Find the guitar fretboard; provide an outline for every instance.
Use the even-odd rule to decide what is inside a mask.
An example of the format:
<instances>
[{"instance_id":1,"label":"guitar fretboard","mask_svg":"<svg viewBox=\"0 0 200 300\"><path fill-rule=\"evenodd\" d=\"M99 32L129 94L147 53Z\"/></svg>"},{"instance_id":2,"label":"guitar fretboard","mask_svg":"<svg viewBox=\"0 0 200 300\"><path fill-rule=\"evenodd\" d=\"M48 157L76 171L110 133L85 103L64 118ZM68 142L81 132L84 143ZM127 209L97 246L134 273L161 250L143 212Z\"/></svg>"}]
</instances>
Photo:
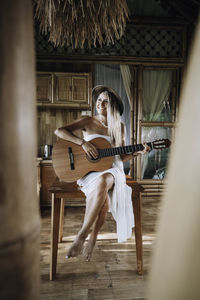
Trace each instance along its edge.
<instances>
[{"instance_id":1,"label":"guitar fretboard","mask_svg":"<svg viewBox=\"0 0 200 300\"><path fill-rule=\"evenodd\" d=\"M98 149L99 154L99 158L107 157L112 156L118 155L129 154L136 152L141 151L145 148L144 147L142 144L138 144L134 145L131 145L119 147L110 148ZM148 143L146 144L152 148L152 143Z\"/></svg>"}]
</instances>

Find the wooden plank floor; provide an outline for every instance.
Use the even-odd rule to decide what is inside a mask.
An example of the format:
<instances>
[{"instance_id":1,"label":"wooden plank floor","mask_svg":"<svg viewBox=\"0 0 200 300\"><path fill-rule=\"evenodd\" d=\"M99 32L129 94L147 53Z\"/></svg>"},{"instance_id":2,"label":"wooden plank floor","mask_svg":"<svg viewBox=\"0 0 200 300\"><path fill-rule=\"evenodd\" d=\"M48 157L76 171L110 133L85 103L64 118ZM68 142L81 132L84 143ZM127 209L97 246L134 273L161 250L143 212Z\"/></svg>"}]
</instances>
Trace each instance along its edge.
<instances>
[{"instance_id":1,"label":"wooden plank floor","mask_svg":"<svg viewBox=\"0 0 200 300\"><path fill-rule=\"evenodd\" d=\"M144 276L138 276L136 270L136 255L134 234L128 242L124 243L117 243L115 227L115 223L110 213L108 214L107 220L100 233L92 258L90 262L86 262L81 256L77 258L65 259L66 251L70 246L80 228L84 214L84 207L65 207L64 235L64 241L59 244L57 271L57 279L49 282L50 239L50 209L42 210L41 214L42 218L41 233L41 299L46 300L50 300L57 299L61 300L65 299L74 300L91 300L100 299L104 300L121 299L146 299L147 282L148 272L150 267L152 250L155 238L156 223L158 219L161 203L158 197L151 198L143 197L142 202L143 257L144 263Z\"/></svg>"}]
</instances>

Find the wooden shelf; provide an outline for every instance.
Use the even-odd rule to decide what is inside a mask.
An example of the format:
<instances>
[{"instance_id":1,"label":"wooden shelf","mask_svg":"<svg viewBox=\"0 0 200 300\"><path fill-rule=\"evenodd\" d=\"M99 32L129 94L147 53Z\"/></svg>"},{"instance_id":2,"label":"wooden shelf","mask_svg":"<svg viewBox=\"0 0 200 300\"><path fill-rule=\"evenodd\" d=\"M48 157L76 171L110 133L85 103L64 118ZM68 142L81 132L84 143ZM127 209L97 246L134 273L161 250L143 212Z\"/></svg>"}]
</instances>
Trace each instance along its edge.
<instances>
[{"instance_id":1,"label":"wooden shelf","mask_svg":"<svg viewBox=\"0 0 200 300\"><path fill-rule=\"evenodd\" d=\"M42 107L47 108L53 108L51 109L55 108L56 110L56 108L61 109L59 108L70 109L87 110L91 110L91 107L88 103L88 105L76 103L63 104L47 103L37 103L37 107L40 108Z\"/></svg>"}]
</instances>

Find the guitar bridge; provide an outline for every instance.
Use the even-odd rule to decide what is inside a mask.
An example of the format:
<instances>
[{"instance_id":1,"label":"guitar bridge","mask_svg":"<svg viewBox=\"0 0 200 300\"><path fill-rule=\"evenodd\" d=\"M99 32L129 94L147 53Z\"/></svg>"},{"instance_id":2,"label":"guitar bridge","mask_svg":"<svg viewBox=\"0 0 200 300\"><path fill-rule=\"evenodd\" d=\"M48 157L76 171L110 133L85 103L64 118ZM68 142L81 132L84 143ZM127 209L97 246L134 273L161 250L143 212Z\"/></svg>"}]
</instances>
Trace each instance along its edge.
<instances>
[{"instance_id":1,"label":"guitar bridge","mask_svg":"<svg viewBox=\"0 0 200 300\"><path fill-rule=\"evenodd\" d=\"M69 158L70 162L70 166L71 170L74 170L75 169L74 164L74 158L73 154L72 149L71 147L68 147Z\"/></svg>"}]
</instances>

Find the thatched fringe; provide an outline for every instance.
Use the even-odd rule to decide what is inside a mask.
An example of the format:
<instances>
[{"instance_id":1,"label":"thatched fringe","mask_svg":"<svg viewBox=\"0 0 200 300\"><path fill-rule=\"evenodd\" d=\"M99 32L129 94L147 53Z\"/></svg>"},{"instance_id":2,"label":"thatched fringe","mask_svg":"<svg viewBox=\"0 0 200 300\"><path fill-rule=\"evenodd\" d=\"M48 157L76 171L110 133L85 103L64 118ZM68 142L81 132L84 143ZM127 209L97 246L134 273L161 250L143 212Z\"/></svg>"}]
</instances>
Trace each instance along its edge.
<instances>
[{"instance_id":1,"label":"thatched fringe","mask_svg":"<svg viewBox=\"0 0 200 300\"><path fill-rule=\"evenodd\" d=\"M71 46L74 48L83 48L87 40L87 45L88 47L100 45L114 43L114 39L120 39L124 32L127 19L128 21L128 9L126 0L81 0L77 1L73 0L35 0L35 18L39 19L40 23L40 31L45 34L49 33L49 40L56 46Z\"/></svg>"}]
</instances>

